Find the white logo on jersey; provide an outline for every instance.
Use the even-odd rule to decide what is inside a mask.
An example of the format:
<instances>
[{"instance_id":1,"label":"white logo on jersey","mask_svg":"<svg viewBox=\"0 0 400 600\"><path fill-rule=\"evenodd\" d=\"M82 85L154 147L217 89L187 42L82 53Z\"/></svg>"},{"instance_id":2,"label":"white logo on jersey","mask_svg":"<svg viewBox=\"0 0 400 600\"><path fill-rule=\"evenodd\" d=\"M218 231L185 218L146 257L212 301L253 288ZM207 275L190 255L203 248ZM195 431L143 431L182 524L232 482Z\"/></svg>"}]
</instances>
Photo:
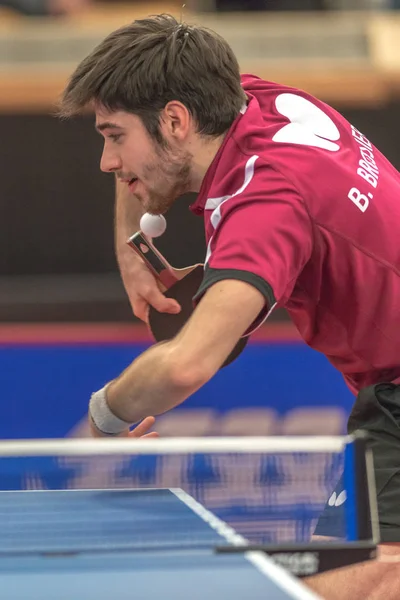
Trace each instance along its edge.
<instances>
[{"instance_id":1,"label":"white logo on jersey","mask_svg":"<svg viewBox=\"0 0 400 600\"><path fill-rule=\"evenodd\" d=\"M329 499L328 504L333 507L334 506L338 507L340 506L346 501L347 495L345 490L344 490L337 495L335 491L333 493Z\"/></svg>"},{"instance_id":2,"label":"white logo on jersey","mask_svg":"<svg viewBox=\"0 0 400 600\"><path fill-rule=\"evenodd\" d=\"M240 194L244 191L251 182L254 176L255 164L256 160L259 158L258 155L253 155L246 163L244 171L244 181L240 188L232 194L215 198L208 198L205 205L205 210L213 210L210 220L215 231L221 219L221 206L223 203ZM211 251L212 235L208 244L208 246L205 261L205 266L208 262L211 255Z\"/></svg>"},{"instance_id":3,"label":"white logo on jersey","mask_svg":"<svg viewBox=\"0 0 400 600\"><path fill-rule=\"evenodd\" d=\"M340 146L333 142L340 139L340 134L338 129L330 117L329 117L319 108L303 97L290 93L283 93L276 98L275 103L278 112L289 119L290 123L281 128L273 137L273 141L283 143L289 143L312 146L335 152L339 150Z\"/></svg>"}]
</instances>

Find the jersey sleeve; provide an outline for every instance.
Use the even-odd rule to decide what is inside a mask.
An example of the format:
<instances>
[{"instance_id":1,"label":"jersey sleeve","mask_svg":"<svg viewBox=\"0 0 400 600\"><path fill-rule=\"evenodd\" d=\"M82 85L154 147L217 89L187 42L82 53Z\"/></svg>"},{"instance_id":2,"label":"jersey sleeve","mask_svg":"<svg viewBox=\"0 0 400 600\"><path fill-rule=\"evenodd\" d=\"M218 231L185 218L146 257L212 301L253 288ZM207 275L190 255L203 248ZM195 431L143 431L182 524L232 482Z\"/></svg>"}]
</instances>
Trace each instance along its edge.
<instances>
[{"instance_id":1,"label":"jersey sleeve","mask_svg":"<svg viewBox=\"0 0 400 600\"><path fill-rule=\"evenodd\" d=\"M235 194L207 200L206 229L208 233L208 247L203 281L194 300L198 302L208 288L219 281L229 279L242 280L254 286L264 295L266 303L264 310L252 327L251 332L262 322L277 303L284 304L291 294L298 277L311 255L313 242L312 225L303 199L286 178L269 166L258 165L256 160L252 178Z\"/></svg>"}]
</instances>

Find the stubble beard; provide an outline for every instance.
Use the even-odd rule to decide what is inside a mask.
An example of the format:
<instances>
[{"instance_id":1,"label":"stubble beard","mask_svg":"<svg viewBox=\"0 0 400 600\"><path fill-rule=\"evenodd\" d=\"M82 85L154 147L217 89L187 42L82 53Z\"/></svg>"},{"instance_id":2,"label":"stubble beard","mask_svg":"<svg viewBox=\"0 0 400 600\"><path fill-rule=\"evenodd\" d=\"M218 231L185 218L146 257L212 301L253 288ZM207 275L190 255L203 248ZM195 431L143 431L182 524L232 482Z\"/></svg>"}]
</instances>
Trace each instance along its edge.
<instances>
[{"instance_id":1,"label":"stubble beard","mask_svg":"<svg viewBox=\"0 0 400 600\"><path fill-rule=\"evenodd\" d=\"M188 151L173 152L169 149L156 147L157 161L147 166L145 173L146 178L150 182L145 198L140 193L136 194L143 207L148 213L156 215L163 214L170 208L177 198L186 192L190 191L192 156ZM151 185L152 180L155 184Z\"/></svg>"}]
</instances>

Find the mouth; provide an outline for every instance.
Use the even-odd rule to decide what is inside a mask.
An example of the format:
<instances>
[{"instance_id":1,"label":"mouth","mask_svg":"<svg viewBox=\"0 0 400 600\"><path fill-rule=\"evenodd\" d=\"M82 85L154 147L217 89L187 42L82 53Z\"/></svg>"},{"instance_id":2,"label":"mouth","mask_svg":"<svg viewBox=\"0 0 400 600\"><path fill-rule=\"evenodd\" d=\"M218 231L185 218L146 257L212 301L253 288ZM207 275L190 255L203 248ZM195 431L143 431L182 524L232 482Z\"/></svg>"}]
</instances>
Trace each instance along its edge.
<instances>
[{"instance_id":1,"label":"mouth","mask_svg":"<svg viewBox=\"0 0 400 600\"><path fill-rule=\"evenodd\" d=\"M131 191L136 187L136 184L138 180L138 178L134 177L127 182L128 186Z\"/></svg>"}]
</instances>

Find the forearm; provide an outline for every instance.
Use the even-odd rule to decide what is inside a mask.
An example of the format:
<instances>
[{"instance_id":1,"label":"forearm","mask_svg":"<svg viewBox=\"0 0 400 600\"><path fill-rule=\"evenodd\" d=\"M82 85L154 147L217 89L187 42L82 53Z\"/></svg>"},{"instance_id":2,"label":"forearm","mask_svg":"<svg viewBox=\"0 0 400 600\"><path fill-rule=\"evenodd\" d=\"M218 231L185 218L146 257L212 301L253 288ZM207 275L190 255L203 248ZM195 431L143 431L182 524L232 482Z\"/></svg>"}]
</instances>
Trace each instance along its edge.
<instances>
[{"instance_id":1,"label":"forearm","mask_svg":"<svg viewBox=\"0 0 400 600\"><path fill-rule=\"evenodd\" d=\"M192 376L182 364L178 367L180 361L176 359L173 342L165 342L153 346L141 355L115 380L107 387L107 402L110 409L115 415L128 423L135 423L147 416L161 414L180 404L206 382L200 378Z\"/></svg>"},{"instance_id":2,"label":"forearm","mask_svg":"<svg viewBox=\"0 0 400 600\"><path fill-rule=\"evenodd\" d=\"M117 435L128 431L129 425L135 423L144 417L164 413L180 404L213 377L234 347L238 340L260 314L265 304L264 298L258 289L245 282L233 280L226 280L214 284L206 293L187 322L173 339L153 346L139 357L116 379L106 387L92 395L89 412L92 420L98 431L94 431L94 435L102 434Z\"/></svg>"},{"instance_id":3,"label":"forearm","mask_svg":"<svg viewBox=\"0 0 400 600\"><path fill-rule=\"evenodd\" d=\"M133 252L126 242L131 235L140 229L140 219L143 213L141 206L136 197L131 194L126 184L120 182L116 179L115 198L115 250L118 263L122 277L129 275L130 271L135 260L140 260Z\"/></svg>"}]
</instances>

